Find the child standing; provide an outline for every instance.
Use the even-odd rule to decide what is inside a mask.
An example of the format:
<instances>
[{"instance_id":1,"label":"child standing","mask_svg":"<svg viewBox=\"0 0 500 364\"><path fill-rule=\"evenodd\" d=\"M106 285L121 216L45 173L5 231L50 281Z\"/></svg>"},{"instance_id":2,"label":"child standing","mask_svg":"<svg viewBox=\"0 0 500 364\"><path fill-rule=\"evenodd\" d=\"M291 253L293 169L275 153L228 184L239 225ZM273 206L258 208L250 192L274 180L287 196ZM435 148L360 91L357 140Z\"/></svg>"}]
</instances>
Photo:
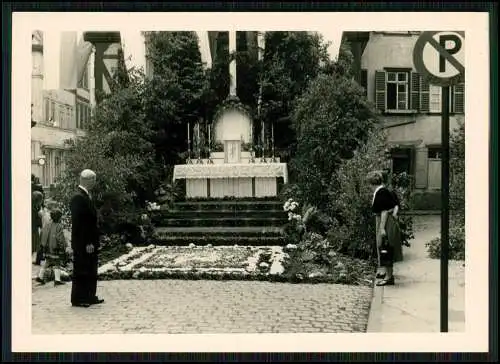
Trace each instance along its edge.
<instances>
[{"instance_id":1,"label":"child standing","mask_svg":"<svg viewBox=\"0 0 500 364\"><path fill-rule=\"evenodd\" d=\"M45 258L45 260L40 270L39 275L35 280L41 284L45 284L44 277L45 273L48 268L52 268L54 273L54 286L65 284L65 283L61 281L61 265L65 258L66 250L66 240L64 234L63 227L61 223L62 212L58 209L54 209L50 214L51 220L42 229L40 242Z\"/></svg>"}]
</instances>

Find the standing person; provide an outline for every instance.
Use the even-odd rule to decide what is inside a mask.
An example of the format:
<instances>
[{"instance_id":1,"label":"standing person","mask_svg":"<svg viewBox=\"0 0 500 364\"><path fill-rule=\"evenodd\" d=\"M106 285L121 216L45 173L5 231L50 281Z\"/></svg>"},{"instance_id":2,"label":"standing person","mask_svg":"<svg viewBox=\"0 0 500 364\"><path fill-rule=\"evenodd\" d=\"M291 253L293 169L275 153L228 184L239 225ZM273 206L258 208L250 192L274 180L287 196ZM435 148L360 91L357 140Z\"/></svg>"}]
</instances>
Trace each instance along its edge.
<instances>
[{"instance_id":1,"label":"standing person","mask_svg":"<svg viewBox=\"0 0 500 364\"><path fill-rule=\"evenodd\" d=\"M40 182L39 178L35 176L32 173L32 192L35 191L39 191L42 195L42 207L45 207L45 192L44 192L42 184Z\"/></svg>"},{"instance_id":2,"label":"standing person","mask_svg":"<svg viewBox=\"0 0 500 364\"><path fill-rule=\"evenodd\" d=\"M32 191L32 222L31 220L32 227L32 260L33 258L33 252L36 255L34 265L40 265L41 261L41 257L39 253L40 243L40 230L42 227L42 220L40 212L42 207L43 197L42 193L38 191Z\"/></svg>"},{"instance_id":3,"label":"standing person","mask_svg":"<svg viewBox=\"0 0 500 364\"><path fill-rule=\"evenodd\" d=\"M73 306L84 307L88 307L93 304L99 304L105 301L98 298L96 294L98 270L98 260L99 238L97 212L90 192L96 184L96 173L87 169L81 172L80 179L80 184L77 191L72 197L70 205L72 226L71 237L71 242L73 253L73 274L72 281L71 302Z\"/></svg>"},{"instance_id":4,"label":"standing person","mask_svg":"<svg viewBox=\"0 0 500 364\"><path fill-rule=\"evenodd\" d=\"M40 270L36 281L41 284L45 284L44 276L48 268L52 268L54 273L54 286L65 284L65 283L61 281L61 267L65 257L67 247L62 224L61 223L62 212L58 209L53 209L50 213L50 221L42 227L41 240L40 245L41 245L45 260Z\"/></svg>"},{"instance_id":5,"label":"standing person","mask_svg":"<svg viewBox=\"0 0 500 364\"><path fill-rule=\"evenodd\" d=\"M367 178L374 191L372 203L372 210L376 216L376 242L378 251L379 263L379 271L376 276L381 280L377 282L377 286L394 285L393 266L393 262L402 260L401 249L401 234L398 222L393 215L395 208L397 204L392 193L383 183L383 178L381 172L371 172Z\"/></svg>"}]
</instances>

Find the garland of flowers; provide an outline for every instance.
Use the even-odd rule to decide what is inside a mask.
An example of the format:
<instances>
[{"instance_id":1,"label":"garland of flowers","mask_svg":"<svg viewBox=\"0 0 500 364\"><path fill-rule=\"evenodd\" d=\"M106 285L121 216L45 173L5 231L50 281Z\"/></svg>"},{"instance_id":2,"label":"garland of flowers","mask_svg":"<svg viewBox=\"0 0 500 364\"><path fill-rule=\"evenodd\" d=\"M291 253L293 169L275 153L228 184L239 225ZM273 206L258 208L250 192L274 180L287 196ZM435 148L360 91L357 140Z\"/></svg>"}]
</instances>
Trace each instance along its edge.
<instances>
[{"instance_id":1,"label":"garland of flowers","mask_svg":"<svg viewBox=\"0 0 500 364\"><path fill-rule=\"evenodd\" d=\"M214 116L214 120L217 121L225 111L232 110L236 110L242 113L250 119L252 118L252 114L250 108L242 103L237 96L228 96L219 106L216 111Z\"/></svg>"}]
</instances>

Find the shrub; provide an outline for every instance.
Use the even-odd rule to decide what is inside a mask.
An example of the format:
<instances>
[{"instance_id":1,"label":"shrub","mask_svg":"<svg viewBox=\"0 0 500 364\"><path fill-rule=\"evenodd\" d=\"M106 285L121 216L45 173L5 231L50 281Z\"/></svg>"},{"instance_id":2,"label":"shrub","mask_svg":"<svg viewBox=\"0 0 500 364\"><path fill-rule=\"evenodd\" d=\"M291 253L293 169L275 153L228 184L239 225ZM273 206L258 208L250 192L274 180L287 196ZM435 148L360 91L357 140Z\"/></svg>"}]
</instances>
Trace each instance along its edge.
<instances>
[{"instance_id":1,"label":"shrub","mask_svg":"<svg viewBox=\"0 0 500 364\"><path fill-rule=\"evenodd\" d=\"M450 229L449 240L449 251L448 258L452 260L465 260L465 227L463 226L461 227L455 227ZM425 244L428 250L429 256L434 259L439 259L441 256L441 238L436 238Z\"/></svg>"},{"instance_id":2,"label":"shrub","mask_svg":"<svg viewBox=\"0 0 500 364\"><path fill-rule=\"evenodd\" d=\"M458 260L465 260L465 125L459 122L459 126L451 136L450 147L450 170L451 174L450 187L450 221L449 244L449 259ZM430 258L440 258L441 250L441 238L436 238L426 244Z\"/></svg>"},{"instance_id":3,"label":"shrub","mask_svg":"<svg viewBox=\"0 0 500 364\"><path fill-rule=\"evenodd\" d=\"M374 108L363 95L363 90L353 79L339 75L333 76L322 74L312 81L305 93L298 99L293 116L294 127L297 138L297 153L291 162L291 171L297 175L297 181L308 202L323 210L328 203L329 188L332 178L345 160L352 158L356 150L360 148L367 142L371 132L377 126L377 116Z\"/></svg>"},{"instance_id":4,"label":"shrub","mask_svg":"<svg viewBox=\"0 0 500 364\"><path fill-rule=\"evenodd\" d=\"M337 252L361 258L368 259L375 255L375 220L371 209L372 191L365 181L367 173L381 167L385 161L385 147L386 135L382 129L375 129L370 133L367 143L356 150L353 157L343 161L332 177L327 191L328 195L328 200L327 210L334 220L334 225L328 233L328 238L335 247Z\"/></svg>"},{"instance_id":5,"label":"shrub","mask_svg":"<svg viewBox=\"0 0 500 364\"><path fill-rule=\"evenodd\" d=\"M404 213L413 209L413 206L411 198L412 193L411 186L413 186L413 180L410 176L403 172L403 173L394 175L392 178L392 184L394 190L398 196L400 203L399 223L401 231L401 234L403 245L410 246L410 240L414 239L413 226L413 216Z\"/></svg>"}]
</instances>

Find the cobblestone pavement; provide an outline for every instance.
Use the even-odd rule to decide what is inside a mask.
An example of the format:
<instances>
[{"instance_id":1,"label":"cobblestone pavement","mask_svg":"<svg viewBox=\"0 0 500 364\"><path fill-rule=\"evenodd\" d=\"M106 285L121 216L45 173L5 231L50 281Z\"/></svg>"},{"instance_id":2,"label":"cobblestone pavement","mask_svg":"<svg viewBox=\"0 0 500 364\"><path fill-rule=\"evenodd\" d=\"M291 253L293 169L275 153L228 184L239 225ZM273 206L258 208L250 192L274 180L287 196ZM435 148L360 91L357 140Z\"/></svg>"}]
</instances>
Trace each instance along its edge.
<instances>
[{"instance_id":1,"label":"cobblestone pavement","mask_svg":"<svg viewBox=\"0 0 500 364\"><path fill-rule=\"evenodd\" d=\"M32 315L32 334L52 334L161 333L165 334L186 333L311 333L365 332L373 289L365 287L325 284L292 284L261 282L227 281L141 280L99 281L98 295L105 299L105 303L87 308L72 307L69 303L71 284L55 287L51 284L43 286L33 286Z\"/></svg>"}]
</instances>

